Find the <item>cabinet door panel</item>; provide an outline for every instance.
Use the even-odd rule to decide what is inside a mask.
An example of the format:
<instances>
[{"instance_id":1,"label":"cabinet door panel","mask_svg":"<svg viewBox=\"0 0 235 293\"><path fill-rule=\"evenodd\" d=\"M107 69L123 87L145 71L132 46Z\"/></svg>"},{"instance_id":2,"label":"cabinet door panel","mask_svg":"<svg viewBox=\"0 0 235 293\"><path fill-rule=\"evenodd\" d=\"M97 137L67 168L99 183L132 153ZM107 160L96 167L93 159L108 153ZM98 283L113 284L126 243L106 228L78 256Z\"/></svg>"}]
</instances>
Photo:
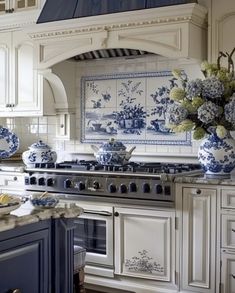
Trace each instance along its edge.
<instances>
[{"instance_id":1,"label":"cabinet door panel","mask_svg":"<svg viewBox=\"0 0 235 293\"><path fill-rule=\"evenodd\" d=\"M9 97L9 83L10 65L10 61L11 41L11 35L7 33L0 33L0 111L5 111L7 110L6 105L8 103Z\"/></svg>"},{"instance_id":2,"label":"cabinet door panel","mask_svg":"<svg viewBox=\"0 0 235 293\"><path fill-rule=\"evenodd\" d=\"M174 224L174 212L152 211L147 211L143 210L118 208L119 217L115 217L115 245L116 253L115 272L122 275L138 277L166 281L171 281L171 263L173 267L172 255L174 250L174 243L175 243L173 230Z\"/></svg>"},{"instance_id":3,"label":"cabinet door panel","mask_svg":"<svg viewBox=\"0 0 235 293\"><path fill-rule=\"evenodd\" d=\"M222 264L221 277L222 289L221 293L235 293L235 256L234 252L230 253L229 251L224 250L222 253Z\"/></svg>"},{"instance_id":4,"label":"cabinet door panel","mask_svg":"<svg viewBox=\"0 0 235 293\"><path fill-rule=\"evenodd\" d=\"M222 215L222 247L231 248L235 248L235 215Z\"/></svg>"},{"instance_id":5,"label":"cabinet door panel","mask_svg":"<svg viewBox=\"0 0 235 293\"><path fill-rule=\"evenodd\" d=\"M221 204L222 208L231 208L229 209L235 208L235 190L233 189L225 189L221 191Z\"/></svg>"},{"instance_id":6,"label":"cabinet door panel","mask_svg":"<svg viewBox=\"0 0 235 293\"><path fill-rule=\"evenodd\" d=\"M197 189L191 188L184 188L183 193L183 246L182 250L184 255L183 260L183 289L190 290L201 293L206 292L215 293L215 260L214 256L215 254L216 232L216 190L202 189L200 195L197 194Z\"/></svg>"},{"instance_id":7,"label":"cabinet door panel","mask_svg":"<svg viewBox=\"0 0 235 293\"><path fill-rule=\"evenodd\" d=\"M15 93L15 103L14 101L15 106L14 111L30 111L34 110L38 108L38 104L36 87L37 86L36 81L36 73L33 69L33 44L26 42L20 44L15 47L16 65L15 63L16 69L16 73L15 80L16 78L15 86L16 84Z\"/></svg>"},{"instance_id":8,"label":"cabinet door panel","mask_svg":"<svg viewBox=\"0 0 235 293\"><path fill-rule=\"evenodd\" d=\"M24 293L49 293L49 281L48 277L49 273L49 243L48 238L49 233L48 230L38 232L32 233L31 237L27 235L22 236L4 241L1 242L0 251L0 274L1 278L0 287L0 292L4 293L11 289L20 289Z\"/></svg>"}]
</instances>

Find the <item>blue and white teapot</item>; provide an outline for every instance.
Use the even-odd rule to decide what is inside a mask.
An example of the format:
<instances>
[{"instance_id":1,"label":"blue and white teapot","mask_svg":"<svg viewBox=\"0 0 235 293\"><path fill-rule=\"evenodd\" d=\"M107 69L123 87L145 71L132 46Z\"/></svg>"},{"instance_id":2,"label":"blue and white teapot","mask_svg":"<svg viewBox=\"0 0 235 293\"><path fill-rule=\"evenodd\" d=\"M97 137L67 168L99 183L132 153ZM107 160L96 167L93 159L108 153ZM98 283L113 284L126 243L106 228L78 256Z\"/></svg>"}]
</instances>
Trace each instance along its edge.
<instances>
[{"instance_id":1,"label":"blue and white teapot","mask_svg":"<svg viewBox=\"0 0 235 293\"><path fill-rule=\"evenodd\" d=\"M37 164L48 163L52 163L56 162L57 156L56 152L51 150L51 148L40 140L37 142L32 144L27 151L23 152L22 157L24 164L28 166L34 166L34 164L39 163Z\"/></svg>"},{"instance_id":2,"label":"blue and white teapot","mask_svg":"<svg viewBox=\"0 0 235 293\"><path fill-rule=\"evenodd\" d=\"M91 147L94 151L95 153L94 154L96 158L97 162L103 165L125 165L128 161L130 158L133 151L136 147L132 147L128 152L126 148L121 141L118 141L113 138L112 138L107 142L103 143L100 147L94 146L96 145L91 145Z\"/></svg>"}]
</instances>

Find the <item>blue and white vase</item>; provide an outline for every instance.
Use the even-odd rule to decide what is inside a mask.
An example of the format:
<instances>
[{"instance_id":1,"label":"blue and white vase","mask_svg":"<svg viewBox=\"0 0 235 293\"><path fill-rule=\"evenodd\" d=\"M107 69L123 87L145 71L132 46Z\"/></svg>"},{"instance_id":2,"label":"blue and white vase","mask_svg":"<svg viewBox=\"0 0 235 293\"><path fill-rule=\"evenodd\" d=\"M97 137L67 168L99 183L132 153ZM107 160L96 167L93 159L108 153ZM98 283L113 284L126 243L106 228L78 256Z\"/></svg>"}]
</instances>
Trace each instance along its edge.
<instances>
[{"instance_id":1,"label":"blue and white vase","mask_svg":"<svg viewBox=\"0 0 235 293\"><path fill-rule=\"evenodd\" d=\"M235 165L235 140L231 136L229 132L226 137L222 139L218 137L214 130L208 137L203 140L199 148L198 155L198 159L204 170L207 178L230 178L230 172L234 169Z\"/></svg>"}]
</instances>

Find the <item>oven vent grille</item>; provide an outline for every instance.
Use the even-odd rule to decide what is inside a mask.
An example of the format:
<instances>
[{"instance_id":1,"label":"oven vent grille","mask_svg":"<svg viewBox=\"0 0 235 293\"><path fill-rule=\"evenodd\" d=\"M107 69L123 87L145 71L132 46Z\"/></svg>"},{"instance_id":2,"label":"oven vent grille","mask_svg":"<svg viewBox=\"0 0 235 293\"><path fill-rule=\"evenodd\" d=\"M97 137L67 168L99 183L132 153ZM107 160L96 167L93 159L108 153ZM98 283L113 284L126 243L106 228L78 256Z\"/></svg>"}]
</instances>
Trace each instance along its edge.
<instances>
[{"instance_id":1,"label":"oven vent grille","mask_svg":"<svg viewBox=\"0 0 235 293\"><path fill-rule=\"evenodd\" d=\"M115 49L104 49L92 51L77 55L74 57L72 58L76 61L92 60L97 59L111 58L124 57L131 58L140 57L144 55L151 54L151 53L145 51L134 49L129 49L117 48Z\"/></svg>"}]
</instances>

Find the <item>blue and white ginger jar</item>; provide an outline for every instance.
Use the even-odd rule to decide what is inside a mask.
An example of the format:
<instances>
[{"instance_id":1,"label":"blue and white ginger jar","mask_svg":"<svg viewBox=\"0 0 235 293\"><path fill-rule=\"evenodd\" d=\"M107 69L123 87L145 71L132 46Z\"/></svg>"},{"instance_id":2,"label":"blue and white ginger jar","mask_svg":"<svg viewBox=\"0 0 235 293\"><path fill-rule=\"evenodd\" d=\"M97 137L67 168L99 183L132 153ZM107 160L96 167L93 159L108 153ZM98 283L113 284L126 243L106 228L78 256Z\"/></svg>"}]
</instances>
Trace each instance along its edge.
<instances>
[{"instance_id":1,"label":"blue and white ginger jar","mask_svg":"<svg viewBox=\"0 0 235 293\"><path fill-rule=\"evenodd\" d=\"M199 148L198 155L198 159L204 170L207 178L230 178L230 172L234 169L235 165L235 141L231 136L229 132L226 137L222 139L218 137L216 133L212 132L208 137L203 140Z\"/></svg>"},{"instance_id":2,"label":"blue and white ginger jar","mask_svg":"<svg viewBox=\"0 0 235 293\"><path fill-rule=\"evenodd\" d=\"M125 165L129 160L133 151L136 147L132 147L128 152L126 148L123 143L112 138L107 142L104 143L99 147L92 145L91 146L95 153L94 154L98 163L104 165Z\"/></svg>"},{"instance_id":3,"label":"blue and white ginger jar","mask_svg":"<svg viewBox=\"0 0 235 293\"><path fill-rule=\"evenodd\" d=\"M51 150L51 148L46 144L40 140L40 141L37 142L32 144L27 151L23 152L22 157L24 164L28 166L33 166L36 164L48 163L52 163L56 162L57 156L56 152Z\"/></svg>"}]
</instances>

